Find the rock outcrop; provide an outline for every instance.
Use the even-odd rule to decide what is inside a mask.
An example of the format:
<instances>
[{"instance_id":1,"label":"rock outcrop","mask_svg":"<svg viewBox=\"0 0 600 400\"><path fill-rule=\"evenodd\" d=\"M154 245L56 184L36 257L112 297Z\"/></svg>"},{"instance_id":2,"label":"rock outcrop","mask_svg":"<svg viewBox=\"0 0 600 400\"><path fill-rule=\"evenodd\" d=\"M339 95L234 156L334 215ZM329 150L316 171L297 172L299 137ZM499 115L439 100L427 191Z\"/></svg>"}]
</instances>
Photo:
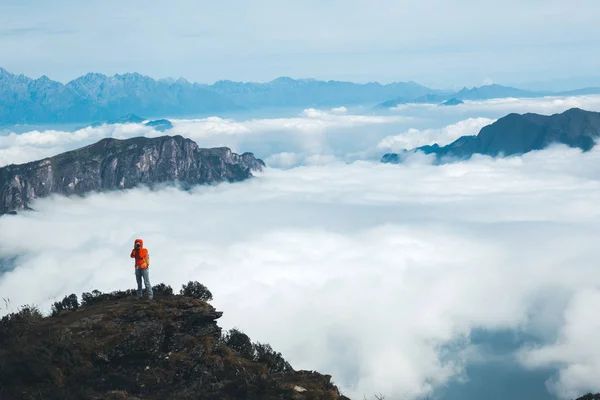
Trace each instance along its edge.
<instances>
[{"instance_id":1,"label":"rock outcrop","mask_svg":"<svg viewBox=\"0 0 600 400\"><path fill-rule=\"evenodd\" d=\"M311 371L296 371L268 345L251 342L245 334L235 329L223 334L216 321L223 314L203 300L182 294L174 295L171 288L162 284L155 286L154 300L136 299L132 291L103 294L97 291L83 294L81 305L75 295L68 296L54 308L51 316L44 317L37 309L27 307L0 320L0 400L36 399L55 400L136 399L223 399L307 399L348 400L331 381L331 376Z\"/></svg>"},{"instance_id":2,"label":"rock outcrop","mask_svg":"<svg viewBox=\"0 0 600 400\"><path fill-rule=\"evenodd\" d=\"M409 153L418 151L428 154L434 154L438 160L444 159L465 159L475 154L482 154L492 156L506 156L522 154L536 150L541 150L554 143L560 143L586 151L590 150L595 144L595 140L600 136L600 113L588 111L576 108L572 108L562 113L548 116L531 113L523 114L512 113L481 129L477 135L461 137L446 146L429 145L399 153L387 153L382 157L381 162L386 163L399 163Z\"/></svg>"},{"instance_id":3,"label":"rock outcrop","mask_svg":"<svg viewBox=\"0 0 600 400\"><path fill-rule=\"evenodd\" d=\"M155 138L140 137L124 140L108 138L91 145L41 160L19 165L11 165L0 168L0 215L30 208L32 200L53 194L70 195L81 195L89 192L127 189L142 185L152 186L173 182L189 187L193 185L243 181L251 177L253 171L261 171L265 165L263 161L254 157L253 153L235 154L227 147L215 148L201 148L194 142L181 136L164 136Z\"/></svg>"},{"instance_id":4,"label":"rock outcrop","mask_svg":"<svg viewBox=\"0 0 600 400\"><path fill-rule=\"evenodd\" d=\"M443 106L456 106L462 104L464 104L464 101L461 100L456 98L452 98L438 105Z\"/></svg>"},{"instance_id":5,"label":"rock outcrop","mask_svg":"<svg viewBox=\"0 0 600 400\"><path fill-rule=\"evenodd\" d=\"M155 120L146 122L145 125L151 127L156 130L162 132L166 131L173 128L173 124L169 120L165 119L161 119L159 120Z\"/></svg>"},{"instance_id":6,"label":"rock outcrop","mask_svg":"<svg viewBox=\"0 0 600 400\"><path fill-rule=\"evenodd\" d=\"M142 124L146 126L150 127L158 131L163 132L173 128L173 125L171 121L167 119L149 120L132 113L126 115L119 118L113 119L106 121L98 121L91 124L92 127L98 127L103 125L120 124Z\"/></svg>"}]
</instances>

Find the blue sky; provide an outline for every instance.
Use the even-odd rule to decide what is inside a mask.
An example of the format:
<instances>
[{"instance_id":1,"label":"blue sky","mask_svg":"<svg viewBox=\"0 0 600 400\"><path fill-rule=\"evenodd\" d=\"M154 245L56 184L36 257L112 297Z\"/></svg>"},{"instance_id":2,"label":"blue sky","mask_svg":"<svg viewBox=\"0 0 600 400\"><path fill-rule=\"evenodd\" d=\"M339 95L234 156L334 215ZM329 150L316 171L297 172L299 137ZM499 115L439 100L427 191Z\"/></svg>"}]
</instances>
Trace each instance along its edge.
<instances>
[{"instance_id":1,"label":"blue sky","mask_svg":"<svg viewBox=\"0 0 600 400\"><path fill-rule=\"evenodd\" d=\"M481 84L485 82L514 83L600 75L600 30L597 25L600 3L596 0L506 0L502 1L476 0L310 0L298 1L256 0L251 2L236 0L205 1L175 0L168 1L64 0L54 2L38 0L3 0L0 4L0 64L10 71L35 77L45 74L54 79L66 81L90 71L106 73L140 72L156 78L182 76L194 81L210 83L220 79L267 81L280 76L349 80L357 82L411 80L437 87L452 87Z\"/></svg>"}]
</instances>

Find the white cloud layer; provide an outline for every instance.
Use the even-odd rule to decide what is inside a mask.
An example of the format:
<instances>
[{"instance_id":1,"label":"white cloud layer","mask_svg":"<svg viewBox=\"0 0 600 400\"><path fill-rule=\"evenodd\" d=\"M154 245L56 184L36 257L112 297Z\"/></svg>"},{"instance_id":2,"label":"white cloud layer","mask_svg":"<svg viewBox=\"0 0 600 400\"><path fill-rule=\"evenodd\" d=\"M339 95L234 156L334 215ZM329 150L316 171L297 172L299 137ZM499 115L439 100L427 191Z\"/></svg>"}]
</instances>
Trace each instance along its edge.
<instances>
[{"instance_id":1,"label":"white cloud layer","mask_svg":"<svg viewBox=\"0 0 600 400\"><path fill-rule=\"evenodd\" d=\"M393 136L388 136L378 143L377 148L385 149L392 152L399 151L405 149L407 150L426 145L432 145L436 143L442 146L451 143L462 136L469 135L477 135L482 128L487 125L492 124L495 120L487 118L470 118L440 129L432 129L420 130L412 128L402 134Z\"/></svg>"},{"instance_id":2,"label":"white cloud layer","mask_svg":"<svg viewBox=\"0 0 600 400\"><path fill-rule=\"evenodd\" d=\"M548 365L554 365L559 366L559 373L546 383L548 388L558 394L561 398L570 399L576 398L587 392L598 392L600 379L600 348L598 344L598 332L600 332L600 321L597 316L597 311L600 306L600 288L595 280L596 286L590 285L579 290L570 300L568 306L562 315L564 322L560 329L558 338L555 343L535 348L524 350L521 354L521 359L525 365L533 368Z\"/></svg>"},{"instance_id":3,"label":"white cloud layer","mask_svg":"<svg viewBox=\"0 0 600 400\"><path fill-rule=\"evenodd\" d=\"M21 163L31 161L90 144L105 137L126 138L137 136L155 137L166 134L173 135L178 134L193 139L202 147L227 146L238 152L251 151L272 167L289 168L300 165L312 165L340 161L353 161L363 159L378 160L385 152L435 143L446 144L463 135L476 135L481 127L511 112L536 112L546 114L561 112L573 107L579 107L587 110L600 111L600 96L581 96L564 98L520 99L501 99L468 103L453 107L441 107L434 105L409 105L381 114L361 115L351 112L345 107L329 110L306 109L297 116L287 117L237 120L214 117L191 120L172 120L174 128L163 133L139 124L109 125L79 129L73 132L57 130L33 131L20 134L10 133L0 136L0 166L12 163Z\"/></svg>"},{"instance_id":4,"label":"white cloud layer","mask_svg":"<svg viewBox=\"0 0 600 400\"><path fill-rule=\"evenodd\" d=\"M153 257L152 283L164 282L175 287L191 279L205 283L214 294L213 304L225 313L220 324L226 328L238 326L254 339L270 343L296 367L328 372L345 393L356 399L380 392L391 398L416 398L462 372L472 328L521 330L538 338L537 346L523 348L520 360L531 367L556 365L559 373L550 387L563 399L590 390L599 391L598 366L600 338L596 333L600 278L597 267L597 238L600 234L600 149L585 153L559 146L520 157L496 160L475 156L471 161L435 167L422 161L402 166L362 162L297 167L286 170L269 169L248 182L197 189L191 194L172 189L156 192L140 190L67 199L58 197L35 202L37 213L0 217L0 257L20 253L15 270L0 277L0 297L10 298L13 305L35 303L45 307L66 294L96 289L106 291L131 287L135 284L129 251L135 237L143 237ZM446 355L440 350L451 343L457 348Z\"/></svg>"},{"instance_id":5,"label":"white cloud layer","mask_svg":"<svg viewBox=\"0 0 600 400\"><path fill-rule=\"evenodd\" d=\"M168 131L163 133L140 124L119 124L88 127L71 132L55 130L33 131L20 134L10 133L0 137L0 166L12 163L24 163L87 145L106 137L123 139L138 136L154 137L164 135L181 135L196 141L201 147L227 146L238 152L251 151L262 157L268 157L287 152L296 154L299 161L323 155L328 156L342 155L350 149L359 150L365 145L372 146L372 140L366 133L376 129L375 138L380 138L393 131L396 126L409 123L413 118L407 116L345 115L348 110L344 107L328 111L313 109L305 109L298 117L254 119L243 121L214 117L192 120L172 120L174 127Z\"/></svg>"},{"instance_id":6,"label":"white cloud layer","mask_svg":"<svg viewBox=\"0 0 600 400\"><path fill-rule=\"evenodd\" d=\"M438 114L458 114L476 112L479 116L483 113L497 113L497 115L503 115L514 112L521 113L530 112L544 114L548 114L559 113L571 108L580 108L588 110L600 110L600 95L587 95L583 96L551 96L539 98L503 98L475 101L465 100L463 104L449 107L441 107L436 104L401 104L390 109L405 112L409 112L419 110L423 112L434 112Z\"/></svg>"}]
</instances>

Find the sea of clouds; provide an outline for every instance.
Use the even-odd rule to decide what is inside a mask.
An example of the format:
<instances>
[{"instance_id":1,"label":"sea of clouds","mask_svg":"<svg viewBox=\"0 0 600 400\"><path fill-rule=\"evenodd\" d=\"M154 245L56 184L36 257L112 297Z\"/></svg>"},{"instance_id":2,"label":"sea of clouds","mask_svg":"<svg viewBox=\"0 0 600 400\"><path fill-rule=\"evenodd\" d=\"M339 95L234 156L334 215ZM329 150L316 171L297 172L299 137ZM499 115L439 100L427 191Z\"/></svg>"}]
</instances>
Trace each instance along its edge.
<instances>
[{"instance_id":1,"label":"sea of clouds","mask_svg":"<svg viewBox=\"0 0 600 400\"><path fill-rule=\"evenodd\" d=\"M152 283L168 283L176 289L191 279L204 283L214 294L213 306L225 312L219 324L226 329L237 326L255 340L272 344L297 369L309 369L331 374L335 383L352 399L383 392L390 399L419 399L456 378L464 378L467 365L486 356L471 340L474 330L515 332L530 339L503 356L525 369L553 369L547 377L548 391L562 400L600 389L600 323L596 315L600 305L600 274L596 263L600 226L600 148L586 153L561 146L501 160L478 155L467 161L433 167L426 156L416 156L401 166L377 163L381 153L431 143L448 143L465 134L476 134L479 128L512 111L561 112L573 106L600 111L600 98L591 96L567 99L503 100L468 104L451 108L415 105L378 114L355 115L344 109L306 110L297 117L238 121L221 119L175 120L172 132L194 139L202 146L227 145L238 151L255 151L270 167L246 182L196 188L190 193L171 188L156 192L141 189L76 198L54 197L37 201L33 207L39 212L0 217L0 258L15 257L15 269L0 276L0 297L11 299L0 315L22 304L36 304L46 309L65 295L96 289L108 291L133 287L135 280L129 252L134 239L142 236L152 256ZM29 161L94 142L103 137L158 136L164 134L132 123L69 131L31 132L0 137L0 164Z\"/></svg>"},{"instance_id":2,"label":"sea of clouds","mask_svg":"<svg viewBox=\"0 0 600 400\"><path fill-rule=\"evenodd\" d=\"M482 127L511 112L534 112L546 114L558 113L574 107L590 110L600 110L600 96L580 96L560 98L553 97L530 99L500 99L467 103L452 107L416 104L403 105L377 114L370 110L349 110L343 106L327 110L307 109L292 117L245 119L239 120L214 117L199 119L170 119L175 127L165 132L159 132L141 124L120 124L84 127L74 130L47 129L16 133L6 129L0 133L0 166L12 163L21 163L46 157L87 145L107 137L122 139L139 136L154 137L167 134L185 136L195 141L202 147L226 146L237 152L250 151L274 168L290 168L301 165L321 165L337 161L350 162L358 160L378 160L387 152L436 143L441 145L450 143L462 135L475 135Z\"/></svg>"}]
</instances>

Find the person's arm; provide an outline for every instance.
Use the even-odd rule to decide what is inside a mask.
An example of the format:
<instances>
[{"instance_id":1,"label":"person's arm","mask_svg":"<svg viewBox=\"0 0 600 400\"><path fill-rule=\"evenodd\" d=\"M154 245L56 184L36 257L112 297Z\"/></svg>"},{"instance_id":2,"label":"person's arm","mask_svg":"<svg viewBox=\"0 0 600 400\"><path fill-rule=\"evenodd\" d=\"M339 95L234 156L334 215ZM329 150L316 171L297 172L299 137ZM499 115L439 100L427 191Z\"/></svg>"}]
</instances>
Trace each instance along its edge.
<instances>
[{"instance_id":1,"label":"person's arm","mask_svg":"<svg viewBox=\"0 0 600 400\"><path fill-rule=\"evenodd\" d=\"M135 258L135 250L136 249L132 250L131 255L130 253L130 258Z\"/></svg>"}]
</instances>

